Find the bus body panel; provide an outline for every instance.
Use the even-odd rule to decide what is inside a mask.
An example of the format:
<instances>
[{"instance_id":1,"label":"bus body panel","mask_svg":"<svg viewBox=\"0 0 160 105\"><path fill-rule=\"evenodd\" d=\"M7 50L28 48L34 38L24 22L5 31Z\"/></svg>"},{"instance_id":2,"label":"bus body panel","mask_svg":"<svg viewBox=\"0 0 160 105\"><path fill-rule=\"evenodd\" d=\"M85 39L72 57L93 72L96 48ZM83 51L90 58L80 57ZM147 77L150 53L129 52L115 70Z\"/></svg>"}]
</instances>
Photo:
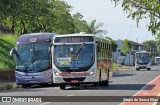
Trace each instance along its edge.
<instances>
[{"instance_id":1,"label":"bus body panel","mask_svg":"<svg viewBox=\"0 0 160 105\"><path fill-rule=\"evenodd\" d=\"M52 73L52 69L48 70L47 70L43 72L28 73L27 73L19 71L15 71L16 81L16 82L18 85L31 84L48 84L53 83Z\"/></svg>"},{"instance_id":2,"label":"bus body panel","mask_svg":"<svg viewBox=\"0 0 160 105\"><path fill-rule=\"evenodd\" d=\"M158 65L156 66L160 65L160 57L155 57L155 65Z\"/></svg>"},{"instance_id":3,"label":"bus body panel","mask_svg":"<svg viewBox=\"0 0 160 105\"><path fill-rule=\"evenodd\" d=\"M97 41L106 41L110 44L112 43L108 40L107 39L105 40L102 38L96 37L95 35L89 34L72 34L70 35L64 35L56 36L53 41L54 47L52 47L52 57L53 57L52 61L53 75L53 79L54 83L63 83L73 84L80 83L80 84L87 83L96 83L100 81L104 81L108 80L109 77L108 76L109 71L112 67L112 60L108 58L111 58L111 54L110 56L104 53L106 50L100 52L102 53L97 52ZM85 43L85 45L94 43L94 64L88 69L84 71L78 72L63 72L57 68L57 67L54 63L56 58L55 55L55 50L57 49L53 48L59 45L65 45L67 48L67 45L72 45L81 44L84 43ZM63 37L65 38L70 37L78 37L76 36L81 36L83 37L90 36L94 37L94 41L92 42L87 42L67 43L55 43L55 39L58 37L58 38ZM98 55L99 53L100 55ZM99 56L101 55L101 57ZM102 56L103 54L103 58Z\"/></svg>"}]
</instances>

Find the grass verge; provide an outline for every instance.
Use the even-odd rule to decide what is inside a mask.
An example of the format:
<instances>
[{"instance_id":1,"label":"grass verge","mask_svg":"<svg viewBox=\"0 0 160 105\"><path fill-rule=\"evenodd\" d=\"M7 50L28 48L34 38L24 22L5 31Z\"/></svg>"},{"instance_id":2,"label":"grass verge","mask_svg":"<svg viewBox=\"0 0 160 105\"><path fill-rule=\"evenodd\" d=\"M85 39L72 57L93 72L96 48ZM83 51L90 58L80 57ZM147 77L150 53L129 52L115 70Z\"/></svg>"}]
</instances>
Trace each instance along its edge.
<instances>
[{"instance_id":1,"label":"grass verge","mask_svg":"<svg viewBox=\"0 0 160 105\"><path fill-rule=\"evenodd\" d=\"M17 83L0 83L0 90L9 90L14 89L18 87L16 84Z\"/></svg>"},{"instance_id":2,"label":"grass verge","mask_svg":"<svg viewBox=\"0 0 160 105\"><path fill-rule=\"evenodd\" d=\"M17 36L10 34L6 34L0 33L0 70L10 70L16 67L15 66L14 60L11 60L10 58L10 54L9 56L11 48L13 48L15 46L17 38Z\"/></svg>"}]
</instances>

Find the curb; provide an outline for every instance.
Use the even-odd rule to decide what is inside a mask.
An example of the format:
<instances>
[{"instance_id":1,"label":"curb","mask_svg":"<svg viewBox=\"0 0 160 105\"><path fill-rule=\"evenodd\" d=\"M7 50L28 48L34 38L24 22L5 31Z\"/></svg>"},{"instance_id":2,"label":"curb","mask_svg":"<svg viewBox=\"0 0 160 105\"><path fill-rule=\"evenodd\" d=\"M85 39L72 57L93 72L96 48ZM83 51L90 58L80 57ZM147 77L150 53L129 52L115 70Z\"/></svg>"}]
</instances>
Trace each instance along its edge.
<instances>
[{"instance_id":1,"label":"curb","mask_svg":"<svg viewBox=\"0 0 160 105\"><path fill-rule=\"evenodd\" d=\"M15 84L17 83L1 83L0 86L0 91L7 90L13 90L19 87Z\"/></svg>"}]
</instances>

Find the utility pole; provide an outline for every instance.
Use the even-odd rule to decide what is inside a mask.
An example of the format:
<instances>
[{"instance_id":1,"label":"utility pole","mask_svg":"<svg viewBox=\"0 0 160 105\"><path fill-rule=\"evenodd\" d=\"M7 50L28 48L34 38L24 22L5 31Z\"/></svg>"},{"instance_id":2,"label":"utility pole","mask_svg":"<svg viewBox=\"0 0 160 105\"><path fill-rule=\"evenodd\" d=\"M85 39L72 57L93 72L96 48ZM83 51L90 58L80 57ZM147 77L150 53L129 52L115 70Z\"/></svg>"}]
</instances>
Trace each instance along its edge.
<instances>
[{"instance_id":1,"label":"utility pole","mask_svg":"<svg viewBox=\"0 0 160 105\"><path fill-rule=\"evenodd\" d=\"M129 35L129 39L131 42L131 23L130 24ZM129 67L130 65L130 59L131 51L130 49L129 56Z\"/></svg>"},{"instance_id":2,"label":"utility pole","mask_svg":"<svg viewBox=\"0 0 160 105\"><path fill-rule=\"evenodd\" d=\"M136 38L136 42L138 43L138 38Z\"/></svg>"}]
</instances>

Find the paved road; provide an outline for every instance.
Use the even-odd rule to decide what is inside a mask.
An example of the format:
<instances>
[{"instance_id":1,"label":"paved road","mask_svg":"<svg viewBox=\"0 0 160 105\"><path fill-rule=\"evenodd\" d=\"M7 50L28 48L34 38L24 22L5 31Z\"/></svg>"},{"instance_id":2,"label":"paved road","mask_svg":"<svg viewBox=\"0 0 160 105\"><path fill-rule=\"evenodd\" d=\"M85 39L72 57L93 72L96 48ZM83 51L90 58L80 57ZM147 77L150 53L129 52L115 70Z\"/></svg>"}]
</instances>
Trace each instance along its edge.
<instances>
[{"instance_id":1,"label":"paved road","mask_svg":"<svg viewBox=\"0 0 160 105\"><path fill-rule=\"evenodd\" d=\"M146 85L160 75L160 67L156 66L153 66L151 71L143 70L137 71L134 69L120 71L116 72L113 74L113 78L110 81L110 85L105 87L95 87L97 88L90 87L86 88L82 87L78 88L68 87L67 90L60 90L59 87L36 87L24 89L19 89L7 91L2 91L0 92L0 96L64 96L68 97L77 96L132 96L138 92ZM122 103L120 102L86 102L88 103L82 102L69 102L71 103L65 102L56 102L52 103L48 102L43 102L45 103L19 103L20 105L24 104L23 105L31 104L29 105L83 105L81 104L88 105L116 105ZM5 103L0 103L0 105L2 104L7 105L11 105L11 103ZM154 86L151 86L150 90L154 88ZM12 103L13 104L18 105L18 103Z\"/></svg>"}]
</instances>

